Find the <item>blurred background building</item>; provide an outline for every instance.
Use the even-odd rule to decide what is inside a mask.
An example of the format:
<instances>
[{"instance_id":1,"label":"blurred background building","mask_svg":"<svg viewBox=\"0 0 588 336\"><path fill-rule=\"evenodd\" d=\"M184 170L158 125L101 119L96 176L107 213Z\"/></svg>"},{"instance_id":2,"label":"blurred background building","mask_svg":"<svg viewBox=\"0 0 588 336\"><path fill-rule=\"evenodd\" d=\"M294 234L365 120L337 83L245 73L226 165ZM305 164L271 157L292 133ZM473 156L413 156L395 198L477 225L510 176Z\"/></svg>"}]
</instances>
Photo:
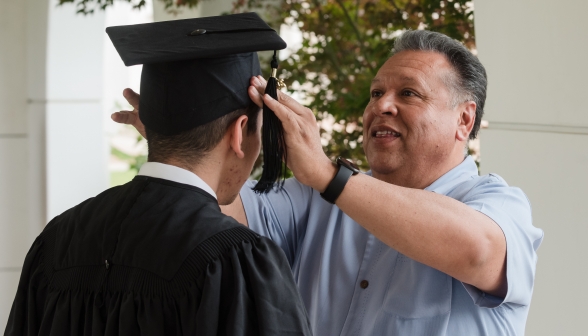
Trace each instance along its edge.
<instances>
[{"instance_id":1,"label":"blurred background building","mask_svg":"<svg viewBox=\"0 0 588 336\"><path fill-rule=\"evenodd\" d=\"M133 10L128 3L115 1L114 6L87 16L76 14L74 5L56 6L57 0L0 0L0 332L4 329L17 286L23 261L30 245L48 221L65 210L117 183L130 179L135 172L129 169L138 164L145 149L132 130L113 123L109 116L113 111L128 108L121 94L123 87L139 88L140 66L125 68L104 32L106 26L138 23L222 14L232 8L232 0L209 0L192 9L182 9L174 14L168 13L160 1L150 2L140 11ZM588 298L581 289L588 280L588 249L581 239L588 235L588 162L588 109L585 101L588 73L588 32L582 23L588 7L587 0L564 0L557 2L542 0L475 0L475 27L477 52L489 75L489 87L486 116L489 126L481 132L482 173L496 172L526 192L533 206L534 224L545 231L545 239L539 251L539 262L533 301L527 326L527 335L585 335L583 319L588 312L584 305ZM289 40L299 44L291 30Z\"/></svg>"}]
</instances>

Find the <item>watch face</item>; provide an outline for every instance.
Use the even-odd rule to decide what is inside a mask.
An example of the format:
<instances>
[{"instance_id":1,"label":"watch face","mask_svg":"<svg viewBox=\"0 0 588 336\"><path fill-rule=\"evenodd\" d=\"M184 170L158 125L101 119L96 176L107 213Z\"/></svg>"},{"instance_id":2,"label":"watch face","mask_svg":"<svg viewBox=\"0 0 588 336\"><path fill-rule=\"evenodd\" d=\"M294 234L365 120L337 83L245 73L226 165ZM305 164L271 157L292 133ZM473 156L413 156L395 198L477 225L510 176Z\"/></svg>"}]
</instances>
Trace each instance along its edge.
<instances>
[{"instance_id":1,"label":"watch face","mask_svg":"<svg viewBox=\"0 0 588 336\"><path fill-rule=\"evenodd\" d=\"M359 173L359 168L356 164L349 160L341 157L338 157L336 161L337 163L338 164L346 167L353 171L355 175L356 174Z\"/></svg>"}]
</instances>

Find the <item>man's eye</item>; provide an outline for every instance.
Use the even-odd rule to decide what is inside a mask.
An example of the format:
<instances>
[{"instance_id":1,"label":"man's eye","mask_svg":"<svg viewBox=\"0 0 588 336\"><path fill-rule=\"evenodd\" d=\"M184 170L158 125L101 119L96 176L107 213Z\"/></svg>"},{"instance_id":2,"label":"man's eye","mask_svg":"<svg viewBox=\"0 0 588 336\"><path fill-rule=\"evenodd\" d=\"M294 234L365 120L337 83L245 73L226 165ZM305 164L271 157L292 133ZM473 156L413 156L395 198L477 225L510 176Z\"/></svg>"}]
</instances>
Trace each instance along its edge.
<instances>
[{"instance_id":1,"label":"man's eye","mask_svg":"<svg viewBox=\"0 0 588 336\"><path fill-rule=\"evenodd\" d=\"M380 91L374 90L371 93L371 97L379 97L383 94Z\"/></svg>"},{"instance_id":2,"label":"man's eye","mask_svg":"<svg viewBox=\"0 0 588 336\"><path fill-rule=\"evenodd\" d=\"M416 95L413 91L409 90L403 90L401 93L402 96L416 96Z\"/></svg>"}]
</instances>

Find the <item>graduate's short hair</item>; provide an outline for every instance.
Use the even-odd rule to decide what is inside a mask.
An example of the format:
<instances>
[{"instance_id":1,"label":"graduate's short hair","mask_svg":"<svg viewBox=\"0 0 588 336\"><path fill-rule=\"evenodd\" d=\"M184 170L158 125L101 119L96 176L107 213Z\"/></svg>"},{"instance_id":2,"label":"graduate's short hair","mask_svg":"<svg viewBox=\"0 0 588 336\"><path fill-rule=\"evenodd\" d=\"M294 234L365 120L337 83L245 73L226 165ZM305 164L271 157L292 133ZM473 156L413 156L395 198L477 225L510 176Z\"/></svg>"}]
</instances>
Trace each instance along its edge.
<instances>
[{"instance_id":1,"label":"graduate's short hair","mask_svg":"<svg viewBox=\"0 0 588 336\"><path fill-rule=\"evenodd\" d=\"M165 162L172 158L187 165L191 165L198 164L202 158L219 144L231 124L242 115L248 116L247 129L247 134L254 134L257 130L257 122L261 109L252 102L247 108L236 110L212 121L175 135L164 135L147 128L145 129L148 143L148 160L152 162Z\"/></svg>"}]
</instances>

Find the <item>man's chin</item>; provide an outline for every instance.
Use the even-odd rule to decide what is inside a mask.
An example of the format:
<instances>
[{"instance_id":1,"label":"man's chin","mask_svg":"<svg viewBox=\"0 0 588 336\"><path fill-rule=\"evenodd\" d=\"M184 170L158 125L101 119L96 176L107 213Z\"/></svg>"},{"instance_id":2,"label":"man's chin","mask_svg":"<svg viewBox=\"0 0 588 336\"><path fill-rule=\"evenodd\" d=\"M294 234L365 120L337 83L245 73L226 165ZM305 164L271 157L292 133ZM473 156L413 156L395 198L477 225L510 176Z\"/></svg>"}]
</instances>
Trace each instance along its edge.
<instances>
[{"instance_id":1,"label":"man's chin","mask_svg":"<svg viewBox=\"0 0 588 336\"><path fill-rule=\"evenodd\" d=\"M395 159L389 157L384 159L384 158L380 159L377 157L371 160L368 159L368 163L371 171L372 171L372 176L376 177L379 175L383 175L385 176L396 173L401 167L400 160Z\"/></svg>"}]
</instances>

